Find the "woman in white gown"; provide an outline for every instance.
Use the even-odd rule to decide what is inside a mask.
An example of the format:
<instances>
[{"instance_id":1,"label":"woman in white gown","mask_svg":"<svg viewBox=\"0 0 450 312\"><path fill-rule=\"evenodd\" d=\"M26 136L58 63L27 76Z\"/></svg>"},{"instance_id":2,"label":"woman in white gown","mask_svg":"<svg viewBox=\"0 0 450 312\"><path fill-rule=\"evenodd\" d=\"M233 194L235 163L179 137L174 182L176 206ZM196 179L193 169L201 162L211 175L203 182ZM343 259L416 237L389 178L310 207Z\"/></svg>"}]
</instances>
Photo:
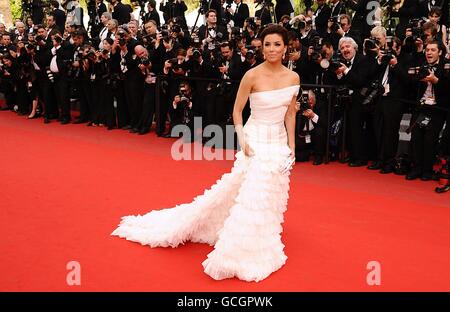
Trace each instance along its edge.
<instances>
[{"instance_id":1,"label":"woman in white gown","mask_svg":"<svg viewBox=\"0 0 450 312\"><path fill-rule=\"evenodd\" d=\"M247 281L260 281L284 265L287 259L281 239L283 216L287 205L290 169L295 155L295 130L296 96L299 91L299 78L297 74L283 66L281 62L287 50L287 32L282 26L270 25L261 34L265 62L246 73L241 82L235 103L233 117L238 138L242 150L236 153L236 159L231 172L223 175L221 179L202 195L196 197L191 203L179 205L173 208L153 211L142 216L123 216L120 226L111 234L152 247L175 247L188 241L214 245L214 249L203 263L205 273L217 280L235 277ZM245 126L242 126L242 110L250 96L251 115Z\"/></svg>"}]
</instances>

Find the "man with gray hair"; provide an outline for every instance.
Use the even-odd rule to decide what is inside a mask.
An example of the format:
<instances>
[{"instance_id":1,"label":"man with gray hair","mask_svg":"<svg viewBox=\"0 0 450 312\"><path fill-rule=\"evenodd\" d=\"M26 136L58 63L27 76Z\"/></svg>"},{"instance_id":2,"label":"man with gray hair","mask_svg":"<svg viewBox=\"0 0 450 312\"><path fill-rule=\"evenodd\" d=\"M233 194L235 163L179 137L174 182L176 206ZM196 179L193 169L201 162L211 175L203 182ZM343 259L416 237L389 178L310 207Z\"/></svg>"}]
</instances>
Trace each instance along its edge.
<instances>
[{"instance_id":1,"label":"man with gray hair","mask_svg":"<svg viewBox=\"0 0 450 312\"><path fill-rule=\"evenodd\" d=\"M103 40L107 38L108 32L108 23L112 18L112 17L111 13L107 12L103 12L100 18L100 21L103 26L99 33L99 41L100 39L99 48L101 49L103 48L102 45Z\"/></svg>"}]
</instances>

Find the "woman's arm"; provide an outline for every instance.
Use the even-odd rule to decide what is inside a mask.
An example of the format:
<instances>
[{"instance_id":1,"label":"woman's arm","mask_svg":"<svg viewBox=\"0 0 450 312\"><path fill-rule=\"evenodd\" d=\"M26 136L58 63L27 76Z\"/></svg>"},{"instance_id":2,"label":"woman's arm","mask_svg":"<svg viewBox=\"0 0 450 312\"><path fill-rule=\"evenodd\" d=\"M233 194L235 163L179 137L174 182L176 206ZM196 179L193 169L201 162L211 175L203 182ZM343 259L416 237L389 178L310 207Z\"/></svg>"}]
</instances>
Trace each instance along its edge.
<instances>
[{"instance_id":1,"label":"woman's arm","mask_svg":"<svg viewBox=\"0 0 450 312\"><path fill-rule=\"evenodd\" d=\"M252 69L245 74L240 83L235 102L233 112L233 120L239 143L240 146L246 156L252 156L253 152L250 147L246 144L244 135L243 130L243 123L242 112L246 104L250 94L252 87L251 80L252 82Z\"/></svg>"},{"instance_id":2,"label":"woman's arm","mask_svg":"<svg viewBox=\"0 0 450 312\"><path fill-rule=\"evenodd\" d=\"M288 138L288 145L291 150L291 157L295 157L295 125L297 109L296 104L296 96L295 94L292 98L291 102L285 115L285 124L287 132ZM297 73L296 76L295 82L296 84L300 84L300 79Z\"/></svg>"}]
</instances>

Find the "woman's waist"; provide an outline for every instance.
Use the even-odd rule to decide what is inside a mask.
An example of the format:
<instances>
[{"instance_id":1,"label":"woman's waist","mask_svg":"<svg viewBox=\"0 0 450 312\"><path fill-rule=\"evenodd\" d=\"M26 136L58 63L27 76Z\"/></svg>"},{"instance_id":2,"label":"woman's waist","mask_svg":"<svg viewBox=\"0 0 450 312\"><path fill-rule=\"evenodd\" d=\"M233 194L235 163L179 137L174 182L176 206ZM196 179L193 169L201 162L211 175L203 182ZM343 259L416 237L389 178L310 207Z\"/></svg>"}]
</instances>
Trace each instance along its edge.
<instances>
[{"instance_id":1,"label":"woman's waist","mask_svg":"<svg viewBox=\"0 0 450 312\"><path fill-rule=\"evenodd\" d=\"M261 123L259 120L257 121L250 117L246 124L245 123L244 131L246 138L250 141L262 143L280 143L285 144L287 139L287 135L285 126L284 122L276 123Z\"/></svg>"}]
</instances>

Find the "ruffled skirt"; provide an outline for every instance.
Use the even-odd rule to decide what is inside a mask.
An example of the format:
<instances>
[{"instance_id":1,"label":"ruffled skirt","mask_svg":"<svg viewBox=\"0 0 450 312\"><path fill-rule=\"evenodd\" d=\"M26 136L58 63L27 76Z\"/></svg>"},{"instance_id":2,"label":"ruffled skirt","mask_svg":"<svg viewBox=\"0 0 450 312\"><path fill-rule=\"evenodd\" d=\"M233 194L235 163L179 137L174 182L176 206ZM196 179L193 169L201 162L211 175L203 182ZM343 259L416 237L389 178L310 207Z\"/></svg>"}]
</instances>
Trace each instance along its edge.
<instances>
[{"instance_id":1,"label":"ruffled skirt","mask_svg":"<svg viewBox=\"0 0 450 312\"><path fill-rule=\"evenodd\" d=\"M217 280L235 277L247 281L260 281L285 264L287 258L283 251L284 247L281 239L283 216L287 206L290 173L281 174L279 168L286 160L290 152L287 143L284 125L280 135L270 140L261 139L261 127L251 120L244 127L245 135L255 155L247 158L242 151L238 152L231 172L223 175L213 186L202 195L195 197L191 203L178 205L173 208L152 211L144 215L123 217L119 227L111 234L152 247L175 247L188 241L213 245L214 249L203 263L205 273Z\"/></svg>"}]
</instances>

